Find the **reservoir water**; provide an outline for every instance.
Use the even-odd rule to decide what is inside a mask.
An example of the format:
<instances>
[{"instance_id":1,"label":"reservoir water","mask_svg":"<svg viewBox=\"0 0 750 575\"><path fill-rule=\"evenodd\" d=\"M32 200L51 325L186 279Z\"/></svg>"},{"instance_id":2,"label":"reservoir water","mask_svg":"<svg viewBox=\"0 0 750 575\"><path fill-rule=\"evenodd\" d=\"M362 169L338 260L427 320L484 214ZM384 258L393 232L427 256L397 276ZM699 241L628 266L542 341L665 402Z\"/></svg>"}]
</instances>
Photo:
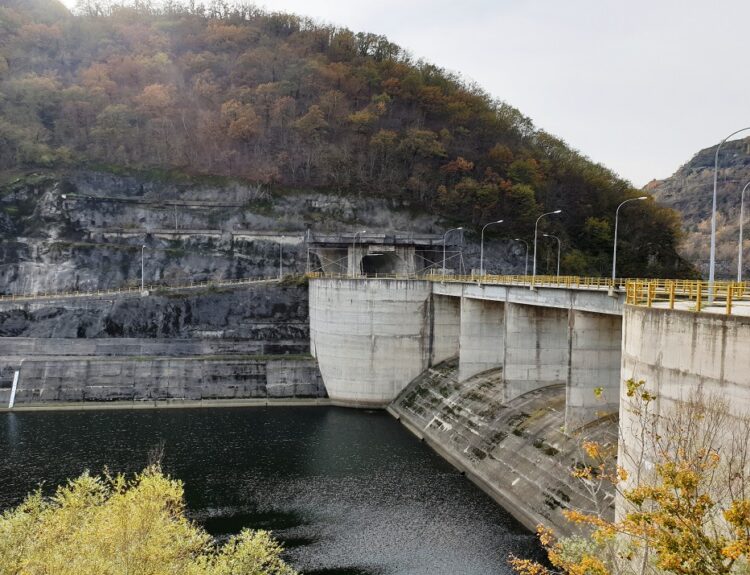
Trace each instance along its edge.
<instances>
[{"instance_id":1,"label":"reservoir water","mask_svg":"<svg viewBox=\"0 0 750 575\"><path fill-rule=\"evenodd\" d=\"M0 414L0 509L20 503L25 494L42 484L44 492L87 469L97 473L106 466L115 471L137 472L147 464L149 451L162 443L164 449L163 466L168 474L185 482L187 502L191 517L220 539L245 527L270 529L286 546L285 558L307 574L480 575L512 573L506 563L509 553L536 558L541 554L535 538L495 503L384 412L368 412L329 407L274 407L270 408L236 408L26 412Z\"/></svg>"}]
</instances>

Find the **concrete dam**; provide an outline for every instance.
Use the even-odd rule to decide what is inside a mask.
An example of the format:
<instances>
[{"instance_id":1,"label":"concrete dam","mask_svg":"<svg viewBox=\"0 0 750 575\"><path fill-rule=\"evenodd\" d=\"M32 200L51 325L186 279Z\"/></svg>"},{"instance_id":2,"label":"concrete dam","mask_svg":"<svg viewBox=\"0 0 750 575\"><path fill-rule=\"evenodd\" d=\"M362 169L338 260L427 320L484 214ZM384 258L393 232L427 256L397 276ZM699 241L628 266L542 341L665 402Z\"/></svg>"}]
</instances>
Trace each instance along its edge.
<instances>
[{"instance_id":1,"label":"concrete dam","mask_svg":"<svg viewBox=\"0 0 750 575\"><path fill-rule=\"evenodd\" d=\"M674 286L659 287L666 300L659 302L654 285L645 287L648 305L639 305L641 294L609 289L607 285L579 285L568 280L539 281L531 290L527 278L487 280L424 276L412 279L348 277L322 277L309 280L311 354L316 358L330 400L337 405L385 408L531 529L542 522L570 535L572 528L561 512L568 507L613 516L615 496L610 492L594 493L570 474L583 459L579 444L590 439L616 446L622 382L643 379L658 396L660 409L681 401L698 388L709 394L722 393L738 413L750 403L750 316L748 308L736 307L730 316L723 300L697 314L690 300L675 302Z\"/></svg>"}]
</instances>

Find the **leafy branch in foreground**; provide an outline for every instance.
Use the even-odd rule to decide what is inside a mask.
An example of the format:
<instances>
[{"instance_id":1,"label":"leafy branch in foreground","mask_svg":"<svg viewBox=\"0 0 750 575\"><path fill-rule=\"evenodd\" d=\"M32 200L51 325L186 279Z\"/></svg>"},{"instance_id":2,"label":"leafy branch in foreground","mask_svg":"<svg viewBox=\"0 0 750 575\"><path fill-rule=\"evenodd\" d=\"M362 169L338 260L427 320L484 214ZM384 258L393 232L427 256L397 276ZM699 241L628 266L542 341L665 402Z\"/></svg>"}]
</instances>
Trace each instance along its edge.
<instances>
[{"instance_id":1,"label":"leafy branch in foreground","mask_svg":"<svg viewBox=\"0 0 750 575\"><path fill-rule=\"evenodd\" d=\"M182 482L164 475L158 465L152 465L130 480L123 475L92 476L88 472L60 487L51 498L44 498L38 489L16 508L5 512L0 519L0 574L134 575L178 573L182 575L297 575L280 557L281 547L268 532L244 530L222 546L217 546L209 534L186 518Z\"/></svg>"},{"instance_id":2,"label":"leafy branch in foreground","mask_svg":"<svg viewBox=\"0 0 750 575\"><path fill-rule=\"evenodd\" d=\"M725 575L750 573L750 508L748 450L750 443L750 418L732 416L725 401L696 394L657 415L651 411L656 397L646 389L644 382L626 381L627 409L622 412L621 443L618 463L614 452L594 443L582 444L589 462L576 468L573 474L587 484L612 483L616 492L618 512L614 520L605 519L602 513L564 512L568 520L584 528L590 535L557 539L547 528L539 527L540 541L548 553L552 569L533 561L511 556L511 564L520 575L650 575L670 573L680 575Z\"/></svg>"}]
</instances>

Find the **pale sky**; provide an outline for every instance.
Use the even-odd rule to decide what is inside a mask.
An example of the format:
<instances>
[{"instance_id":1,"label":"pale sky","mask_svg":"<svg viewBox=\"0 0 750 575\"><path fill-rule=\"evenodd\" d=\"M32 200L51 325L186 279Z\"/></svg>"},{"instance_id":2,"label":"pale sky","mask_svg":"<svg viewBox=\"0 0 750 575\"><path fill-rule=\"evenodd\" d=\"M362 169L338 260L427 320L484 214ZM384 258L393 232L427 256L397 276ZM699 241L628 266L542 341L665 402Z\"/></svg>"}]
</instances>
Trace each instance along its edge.
<instances>
[{"instance_id":1,"label":"pale sky","mask_svg":"<svg viewBox=\"0 0 750 575\"><path fill-rule=\"evenodd\" d=\"M386 35L413 54L476 82L492 95L511 104L533 120L535 125L559 137L595 161L603 163L639 187L653 178L666 178L698 150L715 144L730 133L750 125L750 76L746 66L750 52L747 30L750 19L750 2L746 0L462 0L262 0L256 4L268 9L294 12L327 23ZM76 0L62 0L72 6Z\"/></svg>"}]
</instances>

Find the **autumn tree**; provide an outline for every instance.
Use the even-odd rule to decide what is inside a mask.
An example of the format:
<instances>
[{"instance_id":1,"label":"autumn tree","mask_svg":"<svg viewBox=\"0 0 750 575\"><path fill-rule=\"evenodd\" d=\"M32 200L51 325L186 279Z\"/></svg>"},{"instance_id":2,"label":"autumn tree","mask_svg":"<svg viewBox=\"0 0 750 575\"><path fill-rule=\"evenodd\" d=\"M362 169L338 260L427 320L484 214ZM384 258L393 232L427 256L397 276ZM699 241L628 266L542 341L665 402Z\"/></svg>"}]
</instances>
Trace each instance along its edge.
<instances>
[{"instance_id":1,"label":"autumn tree","mask_svg":"<svg viewBox=\"0 0 750 575\"><path fill-rule=\"evenodd\" d=\"M186 518L183 484L163 474L158 466L152 466L132 478L116 475L94 476L86 473L58 488L52 497L44 497L39 490L28 496L17 508L6 511L0 518L0 573L54 573L58 575L87 575L141 573L181 573L187 575L295 575L295 571L280 558L281 547L267 532L244 530L219 547L207 532Z\"/></svg>"},{"instance_id":2,"label":"autumn tree","mask_svg":"<svg viewBox=\"0 0 750 575\"><path fill-rule=\"evenodd\" d=\"M651 575L664 574L687 575L727 575L747 573L750 555L750 417L731 415L726 401L697 393L668 411L657 414L653 408L657 398L648 391L643 381L629 380L626 384L627 422L620 434L627 439L616 460L617 449L593 442L583 444L587 459L575 468L574 474L592 490L609 483L616 489L618 512L614 520L606 519L603 512L566 511L567 519L590 530L588 537L557 538L551 531L540 527L539 534L554 569L548 568L535 562L513 557L511 563L520 575Z\"/></svg>"}]
</instances>

